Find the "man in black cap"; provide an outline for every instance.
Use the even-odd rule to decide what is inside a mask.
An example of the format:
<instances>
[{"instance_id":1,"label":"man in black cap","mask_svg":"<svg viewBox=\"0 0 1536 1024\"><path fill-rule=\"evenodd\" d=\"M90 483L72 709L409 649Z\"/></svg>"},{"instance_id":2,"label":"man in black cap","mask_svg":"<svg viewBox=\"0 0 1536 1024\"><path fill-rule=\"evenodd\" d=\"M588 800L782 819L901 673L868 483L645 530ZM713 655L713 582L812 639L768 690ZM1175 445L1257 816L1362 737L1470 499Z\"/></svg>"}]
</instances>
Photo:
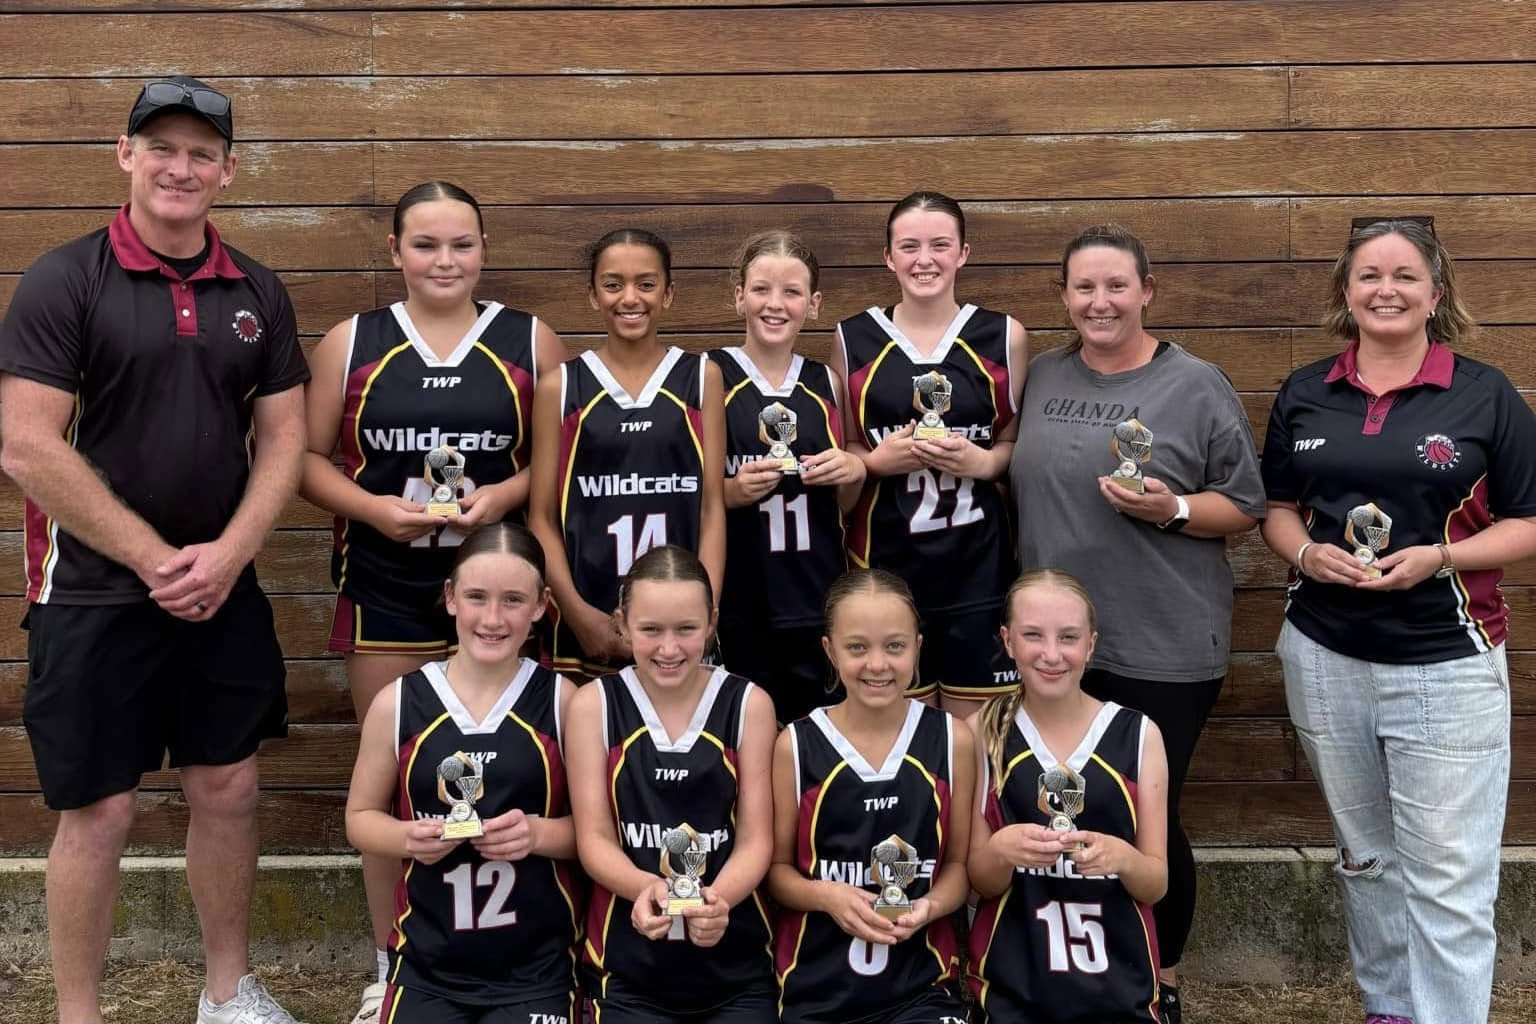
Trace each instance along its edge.
<instances>
[{"instance_id":1,"label":"man in black cap","mask_svg":"<svg viewBox=\"0 0 1536 1024\"><path fill-rule=\"evenodd\" d=\"M46 802L60 813L47 871L47 900L54 975L61 1024L100 1022L99 984L114 920L120 855L128 838L140 776L168 762L179 774L188 810L187 877L203 935L208 971L198 1024L293 1024L248 971L248 911L256 864L257 748L262 739L286 734L284 671L269 604L257 583L251 560L297 485L304 448L302 385L308 377L288 296L273 272L222 242L206 215L236 172L230 99L201 81L179 76L145 84L117 146L117 161L130 180L130 197L110 225L42 255L23 276L0 330L0 465L24 490L30 664L23 715Z\"/></svg>"}]
</instances>

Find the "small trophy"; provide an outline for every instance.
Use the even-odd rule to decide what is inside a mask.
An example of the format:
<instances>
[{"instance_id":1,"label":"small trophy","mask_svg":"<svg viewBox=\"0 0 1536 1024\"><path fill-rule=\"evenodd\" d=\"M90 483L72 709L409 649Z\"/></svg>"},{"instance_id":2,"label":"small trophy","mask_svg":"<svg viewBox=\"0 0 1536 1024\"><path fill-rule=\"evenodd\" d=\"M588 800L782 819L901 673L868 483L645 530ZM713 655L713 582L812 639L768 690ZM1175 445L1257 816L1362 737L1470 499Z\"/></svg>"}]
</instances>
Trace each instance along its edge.
<instances>
[{"instance_id":1,"label":"small trophy","mask_svg":"<svg viewBox=\"0 0 1536 1024\"><path fill-rule=\"evenodd\" d=\"M443 445L432 449L426 454L423 478L430 491L430 499L425 508L426 515L455 517L463 513L458 501L458 492L464 476L466 460L464 455L451 446Z\"/></svg>"},{"instance_id":2,"label":"small trophy","mask_svg":"<svg viewBox=\"0 0 1536 1024\"><path fill-rule=\"evenodd\" d=\"M674 922L674 931L681 922L680 915L684 908L703 906L701 875L705 867L706 853L695 830L687 822L663 833L660 860L660 873L667 879L668 898L665 913L679 919Z\"/></svg>"},{"instance_id":3,"label":"small trophy","mask_svg":"<svg viewBox=\"0 0 1536 1024\"><path fill-rule=\"evenodd\" d=\"M1392 524L1392 518L1374 503L1353 507L1348 513L1345 526L1345 539L1353 549L1353 555L1370 578L1380 578L1383 574L1375 564L1377 558L1389 543Z\"/></svg>"},{"instance_id":4,"label":"small trophy","mask_svg":"<svg viewBox=\"0 0 1536 1024\"><path fill-rule=\"evenodd\" d=\"M798 461L793 455L790 446L797 438L797 417L794 411L777 401L763 408L759 417L760 428L759 433L760 439L769 446L768 460L776 461L782 474L795 474L799 472Z\"/></svg>"},{"instance_id":5,"label":"small trophy","mask_svg":"<svg viewBox=\"0 0 1536 1024\"><path fill-rule=\"evenodd\" d=\"M1137 419L1133 418L1117 424L1112 431L1112 450L1119 461L1117 468L1110 474L1111 482L1137 494L1145 494L1145 483L1140 467L1151 459L1153 433Z\"/></svg>"},{"instance_id":6,"label":"small trophy","mask_svg":"<svg viewBox=\"0 0 1536 1024\"><path fill-rule=\"evenodd\" d=\"M1085 802L1085 781L1082 776L1065 764L1059 764L1042 773L1037 783L1038 807L1049 819L1048 827L1053 831L1070 832L1078 829L1074 817L1082 813Z\"/></svg>"},{"instance_id":7,"label":"small trophy","mask_svg":"<svg viewBox=\"0 0 1536 1024\"><path fill-rule=\"evenodd\" d=\"M925 374L913 377L914 396L912 405L921 412L920 424L914 429L913 438L917 440L934 440L948 437L950 432L942 419L942 414L951 408L952 387L949 381L937 371L930 371Z\"/></svg>"},{"instance_id":8,"label":"small trophy","mask_svg":"<svg viewBox=\"0 0 1536 1024\"><path fill-rule=\"evenodd\" d=\"M874 904L874 911L884 919L894 920L911 910L912 905L904 890L915 879L920 865L915 847L893 834L872 847L869 871L871 879L878 885L880 890Z\"/></svg>"},{"instance_id":9,"label":"small trophy","mask_svg":"<svg viewBox=\"0 0 1536 1024\"><path fill-rule=\"evenodd\" d=\"M480 764L462 752L457 752L442 760L437 769L439 797L451 807L443 823L441 839L452 840L480 837L485 833L483 823L473 806L483 795L483 773ZM447 788L450 784L454 785L458 794L457 798L450 795Z\"/></svg>"}]
</instances>

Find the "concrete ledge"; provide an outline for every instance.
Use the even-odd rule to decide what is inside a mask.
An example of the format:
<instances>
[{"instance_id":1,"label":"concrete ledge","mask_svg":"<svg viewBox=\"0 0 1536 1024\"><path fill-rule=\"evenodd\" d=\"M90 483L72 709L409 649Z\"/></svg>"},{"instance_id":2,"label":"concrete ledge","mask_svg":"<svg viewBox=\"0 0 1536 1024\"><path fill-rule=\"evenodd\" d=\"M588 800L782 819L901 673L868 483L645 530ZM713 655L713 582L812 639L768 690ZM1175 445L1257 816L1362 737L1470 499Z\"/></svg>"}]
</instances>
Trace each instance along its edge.
<instances>
[{"instance_id":1,"label":"concrete ledge","mask_svg":"<svg viewBox=\"0 0 1536 1024\"><path fill-rule=\"evenodd\" d=\"M1195 929L1184 963L1191 976L1215 983L1303 984L1336 980L1348 971L1345 936L1333 874L1334 852L1331 848L1197 849L1199 900ZM372 962L358 861L354 856L285 856L261 858L252 915L253 955L257 962L366 971ZM182 858L126 858L111 953L116 958L198 960L200 952L195 913L186 888ZM1499 941L1498 981L1536 984L1536 847L1505 848L1496 918ZM42 859L0 860L0 958L30 960L48 954Z\"/></svg>"}]
</instances>

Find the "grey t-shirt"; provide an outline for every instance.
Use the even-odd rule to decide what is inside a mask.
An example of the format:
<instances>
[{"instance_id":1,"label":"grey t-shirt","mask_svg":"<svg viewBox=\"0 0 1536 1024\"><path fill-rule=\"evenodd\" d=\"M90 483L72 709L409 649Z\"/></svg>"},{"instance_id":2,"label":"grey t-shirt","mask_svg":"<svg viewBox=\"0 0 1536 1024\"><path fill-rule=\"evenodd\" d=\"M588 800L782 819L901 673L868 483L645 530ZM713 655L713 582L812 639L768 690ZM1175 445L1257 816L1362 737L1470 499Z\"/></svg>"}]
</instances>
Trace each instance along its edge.
<instances>
[{"instance_id":1,"label":"grey t-shirt","mask_svg":"<svg viewBox=\"0 0 1536 1024\"><path fill-rule=\"evenodd\" d=\"M1229 664L1233 581L1223 538L1204 539L1160 531L1155 525L1118 514L1098 492L1097 479L1119 465L1112 449L1112 427L1133 416L1153 432L1152 454L1142 473L1165 482L1176 495L1216 490L1252 517L1264 516L1265 501L1254 442L1237 394L1220 370L1171 343L1143 367L1109 376L1088 369L1076 352L1060 348L1041 353L1030 363L1009 479L1017 509L1021 566L1063 568L1082 580L1094 602L1100 634L1092 666L1130 677L1167 682L1191 682L1219 678Z\"/></svg>"}]
</instances>

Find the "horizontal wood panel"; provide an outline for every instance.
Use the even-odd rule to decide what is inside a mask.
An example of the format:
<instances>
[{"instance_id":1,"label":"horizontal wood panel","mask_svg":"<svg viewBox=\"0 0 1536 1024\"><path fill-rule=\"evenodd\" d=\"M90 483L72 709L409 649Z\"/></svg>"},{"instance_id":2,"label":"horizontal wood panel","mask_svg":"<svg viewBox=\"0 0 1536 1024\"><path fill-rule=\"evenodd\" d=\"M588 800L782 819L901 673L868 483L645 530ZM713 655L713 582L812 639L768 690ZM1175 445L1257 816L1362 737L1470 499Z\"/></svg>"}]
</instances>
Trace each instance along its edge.
<instances>
[{"instance_id":1,"label":"horizontal wood panel","mask_svg":"<svg viewBox=\"0 0 1536 1024\"><path fill-rule=\"evenodd\" d=\"M1397 66L1299 67L1290 69L1289 117L1294 127L1327 128L1366 126L1384 128L1531 126L1536 123L1536 97L1530 87L1536 67L1519 63L1418 66L1408 70Z\"/></svg>"},{"instance_id":2,"label":"horizontal wood panel","mask_svg":"<svg viewBox=\"0 0 1536 1024\"><path fill-rule=\"evenodd\" d=\"M1332 261L1340 254L1350 232L1351 220L1356 217L1384 217L1400 215L1433 215L1437 235L1456 261L1472 258L1536 258L1536 195L1443 197L1435 196L1300 198L1291 200L1291 258Z\"/></svg>"},{"instance_id":3,"label":"horizontal wood panel","mask_svg":"<svg viewBox=\"0 0 1536 1024\"><path fill-rule=\"evenodd\" d=\"M640 224L669 240L676 268L729 268L747 235L774 227L799 232L824 267L879 264L889 202L848 204L751 204L741 205L484 207L488 269L570 269L584 266L586 245L618 225ZM1057 265L1065 244L1087 225L1120 222L1141 236L1157 268L1165 262L1285 259L1288 253L1289 205L1284 198L974 203L966 208L970 266L1029 263ZM392 210L380 206L217 207L212 218L224 238L276 270L390 269L387 241ZM0 272L21 272L42 252L104 225L116 213L114 208L0 210Z\"/></svg>"},{"instance_id":4,"label":"horizontal wood panel","mask_svg":"<svg viewBox=\"0 0 1536 1024\"><path fill-rule=\"evenodd\" d=\"M1286 584L1289 565L1267 547L1262 540L1259 531L1255 529L1229 540L1228 557L1233 569L1235 582L1238 587L1278 587ZM1506 568L1504 575L1504 584L1527 586L1536 584L1536 559L1527 559ZM1536 647L1535 636L1530 646ZM1342 535L1338 543L1343 544Z\"/></svg>"},{"instance_id":5,"label":"horizontal wood panel","mask_svg":"<svg viewBox=\"0 0 1536 1024\"><path fill-rule=\"evenodd\" d=\"M237 173L228 191L221 194L221 202L294 205L366 203L372 200L373 165L370 144L324 143L253 143L237 146ZM113 145L103 144L0 145L0 180L6 180L5 205L15 207L45 207L116 206L127 200L127 179L117 164Z\"/></svg>"},{"instance_id":6,"label":"horizontal wood panel","mask_svg":"<svg viewBox=\"0 0 1536 1024\"><path fill-rule=\"evenodd\" d=\"M1456 351L1468 357L1495 365L1520 389L1536 388L1536 326L1507 327L1488 326L1480 328L1456 344ZM1293 334L1292 359L1298 368L1319 360L1334 357L1343 348L1338 339L1331 338L1321 329L1298 328ZM1486 321L1485 313L1474 305L1474 317Z\"/></svg>"},{"instance_id":7,"label":"horizontal wood panel","mask_svg":"<svg viewBox=\"0 0 1536 1024\"><path fill-rule=\"evenodd\" d=\"M1281 68L1203 68L937 74L674 76L345 77L209 79L233 101L239 140L418 138L554 139L871 137L952 134L1000 135L1057 132L1246 130L1287 128L1287 74ZM0 80L0 141L97 141L118 135L141 82L134 79ZM897 95L921 97L921 103L891 103ZM471 111L474 117L444 117L444 111Z\"/></svg>"},{"instance_id":8,"label":"horizontal wood panel","mask_svg":"<svg viewBox=\"0 0 1536 1024\"><path fill-rule=\"evenodd\" d=\"M128 14L65 15L0 15L0 35L8 44L0 50L0 77L96 75L163 75L195 68L200 75L261 74L353 74L370 71L370 17L362 12L272 14L251 12L162 15ZM124 122L133 97L131 93L122 105Z\"/></svg>"},{"instance_id":9,"label":"horizontal wood panel","mask_svg":"<svg viewBox=\"0 0 1536 1024\"><path fill-rule=\"evenodd\" d=\"M564 203L579 195L589 202L887 201L932 178L935 167L945 167L944 189L959 198L980 200L1023 195L1057 198L1378 193L1519 193L1527 190L1536 171L1536 131L1505 130L1023 136L830 141L758 140L730 143L376 143L376 196L389 199L431 175L449 177L492 203Z\"/></svg>"}]
</instances>

